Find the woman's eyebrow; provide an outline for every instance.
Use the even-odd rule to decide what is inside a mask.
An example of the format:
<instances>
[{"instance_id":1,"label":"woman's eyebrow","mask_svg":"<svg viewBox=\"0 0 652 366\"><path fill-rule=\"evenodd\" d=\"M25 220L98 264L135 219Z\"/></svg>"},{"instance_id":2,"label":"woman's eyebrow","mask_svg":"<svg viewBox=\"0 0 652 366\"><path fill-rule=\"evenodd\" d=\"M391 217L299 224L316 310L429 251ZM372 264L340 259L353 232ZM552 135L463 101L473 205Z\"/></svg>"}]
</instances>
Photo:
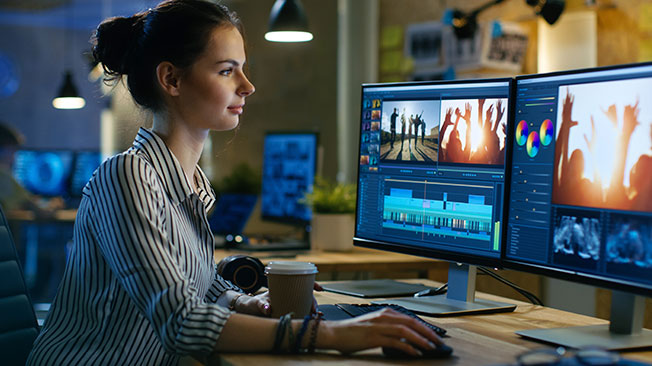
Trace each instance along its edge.
<instances>
[{"instance_id":1,"label":"woman's eyebrow","mask_svg":"<svg viewBox=\"0 0 652 366\"><path fill-rule=\"evenodd\" d=\"M225 60L217 61L216 64L227 63L231 64L236 67L240 65L241 64L237 61L233 59L227 59Z\"/></svg>"}]
</instances>

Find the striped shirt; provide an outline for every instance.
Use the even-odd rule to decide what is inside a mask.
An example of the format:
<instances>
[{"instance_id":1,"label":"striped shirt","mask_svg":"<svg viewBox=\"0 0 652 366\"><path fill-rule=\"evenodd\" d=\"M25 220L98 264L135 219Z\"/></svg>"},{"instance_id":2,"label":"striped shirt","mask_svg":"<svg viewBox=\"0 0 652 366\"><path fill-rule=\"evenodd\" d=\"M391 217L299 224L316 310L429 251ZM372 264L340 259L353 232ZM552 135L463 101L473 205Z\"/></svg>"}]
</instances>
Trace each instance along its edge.
<instances>
[{"instance_id":1,"label":"striped shirt","mask_svg":"<svg viewBox=\"0 0 652 366\"><path fill-rule=\"evenodd\" d=\"M215 202L214 194L204 173L197 167L194 179L198 193L194 192L178 161L160 138L148 129L140 129L130 149L107 160L98 168L84 189L74 228L73 245L63 278L43 328L28 359L28 365L174 365L183 354L203 357L212 351L224 325L231 313L228 309L217 305L217 298L228 289L242 291L217 274L213 253L213 238L205 215Z\"/></svg>"}]
</instances>

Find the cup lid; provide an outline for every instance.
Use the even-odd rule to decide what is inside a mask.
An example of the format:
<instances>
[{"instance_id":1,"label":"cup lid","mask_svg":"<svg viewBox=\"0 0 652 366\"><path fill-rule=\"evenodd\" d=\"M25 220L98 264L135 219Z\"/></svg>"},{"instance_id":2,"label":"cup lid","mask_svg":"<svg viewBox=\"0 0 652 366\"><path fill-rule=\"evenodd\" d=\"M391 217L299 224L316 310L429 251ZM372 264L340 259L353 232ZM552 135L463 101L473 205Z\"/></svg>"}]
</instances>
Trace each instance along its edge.
<instances>
[{"instance_id":1,"label":"cup lid","mask_svg":"<svg viewBox=\"0 0 652 366\"><path fill-rule=\"evenodd\" d=\"M271 261L265 268L265 274L279 274L283 275L306 274L314 274L318 273L317 267L313 263L307 262L285 261Z\"/></svg>"}]
</instances>

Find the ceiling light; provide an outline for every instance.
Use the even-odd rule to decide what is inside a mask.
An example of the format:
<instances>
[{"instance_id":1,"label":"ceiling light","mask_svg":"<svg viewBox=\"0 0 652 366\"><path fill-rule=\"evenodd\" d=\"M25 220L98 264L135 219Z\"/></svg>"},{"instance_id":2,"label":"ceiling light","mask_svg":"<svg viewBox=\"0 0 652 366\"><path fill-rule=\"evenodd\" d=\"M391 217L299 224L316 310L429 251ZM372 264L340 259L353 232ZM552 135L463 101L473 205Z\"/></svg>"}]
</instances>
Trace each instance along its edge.
<instances>
[{"instance_id":1,"label":"ceiling light","mask_svg":"<svg viewBox=\"0 0 652 366\"><path fill-rule=\"evenodd\" d=\"M477 17L479 13L491 7L504 1L505 0L492 0L467 13L457 9L452 9L452 22L453 30L457 38L463 39L466 38L473 38L477 29Z\"/></svg>"},{"instance_id":2,"label":"ceiling light","mask_svg":"<svg viewBox=\"0 0 652 366\"><path fill-rule=\"evenodd\" d=\"M72 74L68 69L64 75L64 80L62 84L56 97L53 99L52 104L55 108L60 109L79 109L85 107L85 102L84 98L80 97L77 89L72 79Z\"/></svg>"},{"instance_id":3,"label":"ceiling light","mask_svg":"<svg viewBox=\"0 0 652 366\"><path fill-rule=\"evenodd\" d=\"M313 35L308 30L308 25L304 10L299 0L276 0L273 6L270 14L268 31L265 35L266 40L274 42L305 42L313 39Z\"/></svg>"},{"instance_id":4,"label":"ceiling light","mask_svg":"<svg viewBox=\"0 0 652 366\"><path fill-rule=\"evenodd\" d=\"M565 0L526 0L526 3L530 6L534 7L535 13L543 17L549 25L553 25L558 19L563 11L565 7Z\"/></svg>"}]
</instances>

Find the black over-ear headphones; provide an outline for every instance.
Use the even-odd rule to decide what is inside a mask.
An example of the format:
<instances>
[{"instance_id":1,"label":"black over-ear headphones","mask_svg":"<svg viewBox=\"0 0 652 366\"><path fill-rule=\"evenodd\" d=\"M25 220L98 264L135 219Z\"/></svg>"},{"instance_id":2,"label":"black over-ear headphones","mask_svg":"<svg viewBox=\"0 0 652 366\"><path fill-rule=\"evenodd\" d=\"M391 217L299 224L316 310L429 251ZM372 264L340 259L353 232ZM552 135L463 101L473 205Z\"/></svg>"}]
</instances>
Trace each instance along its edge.
<instances>
[{"instance_id":1,"label":"black over-ear headphones","mask_svg":"<svg viewBox=\"0 0 652 366\"><path fill-rule=\"evenodd\" d=\"M224 278L230 281L247 293L254 293L262 287L267 287L267 279L264 272L265 267L259 259L254 257L243 255L233 255L224 258L218 263L217 268L218 273Z\"/></svg>"}]
</instances>

